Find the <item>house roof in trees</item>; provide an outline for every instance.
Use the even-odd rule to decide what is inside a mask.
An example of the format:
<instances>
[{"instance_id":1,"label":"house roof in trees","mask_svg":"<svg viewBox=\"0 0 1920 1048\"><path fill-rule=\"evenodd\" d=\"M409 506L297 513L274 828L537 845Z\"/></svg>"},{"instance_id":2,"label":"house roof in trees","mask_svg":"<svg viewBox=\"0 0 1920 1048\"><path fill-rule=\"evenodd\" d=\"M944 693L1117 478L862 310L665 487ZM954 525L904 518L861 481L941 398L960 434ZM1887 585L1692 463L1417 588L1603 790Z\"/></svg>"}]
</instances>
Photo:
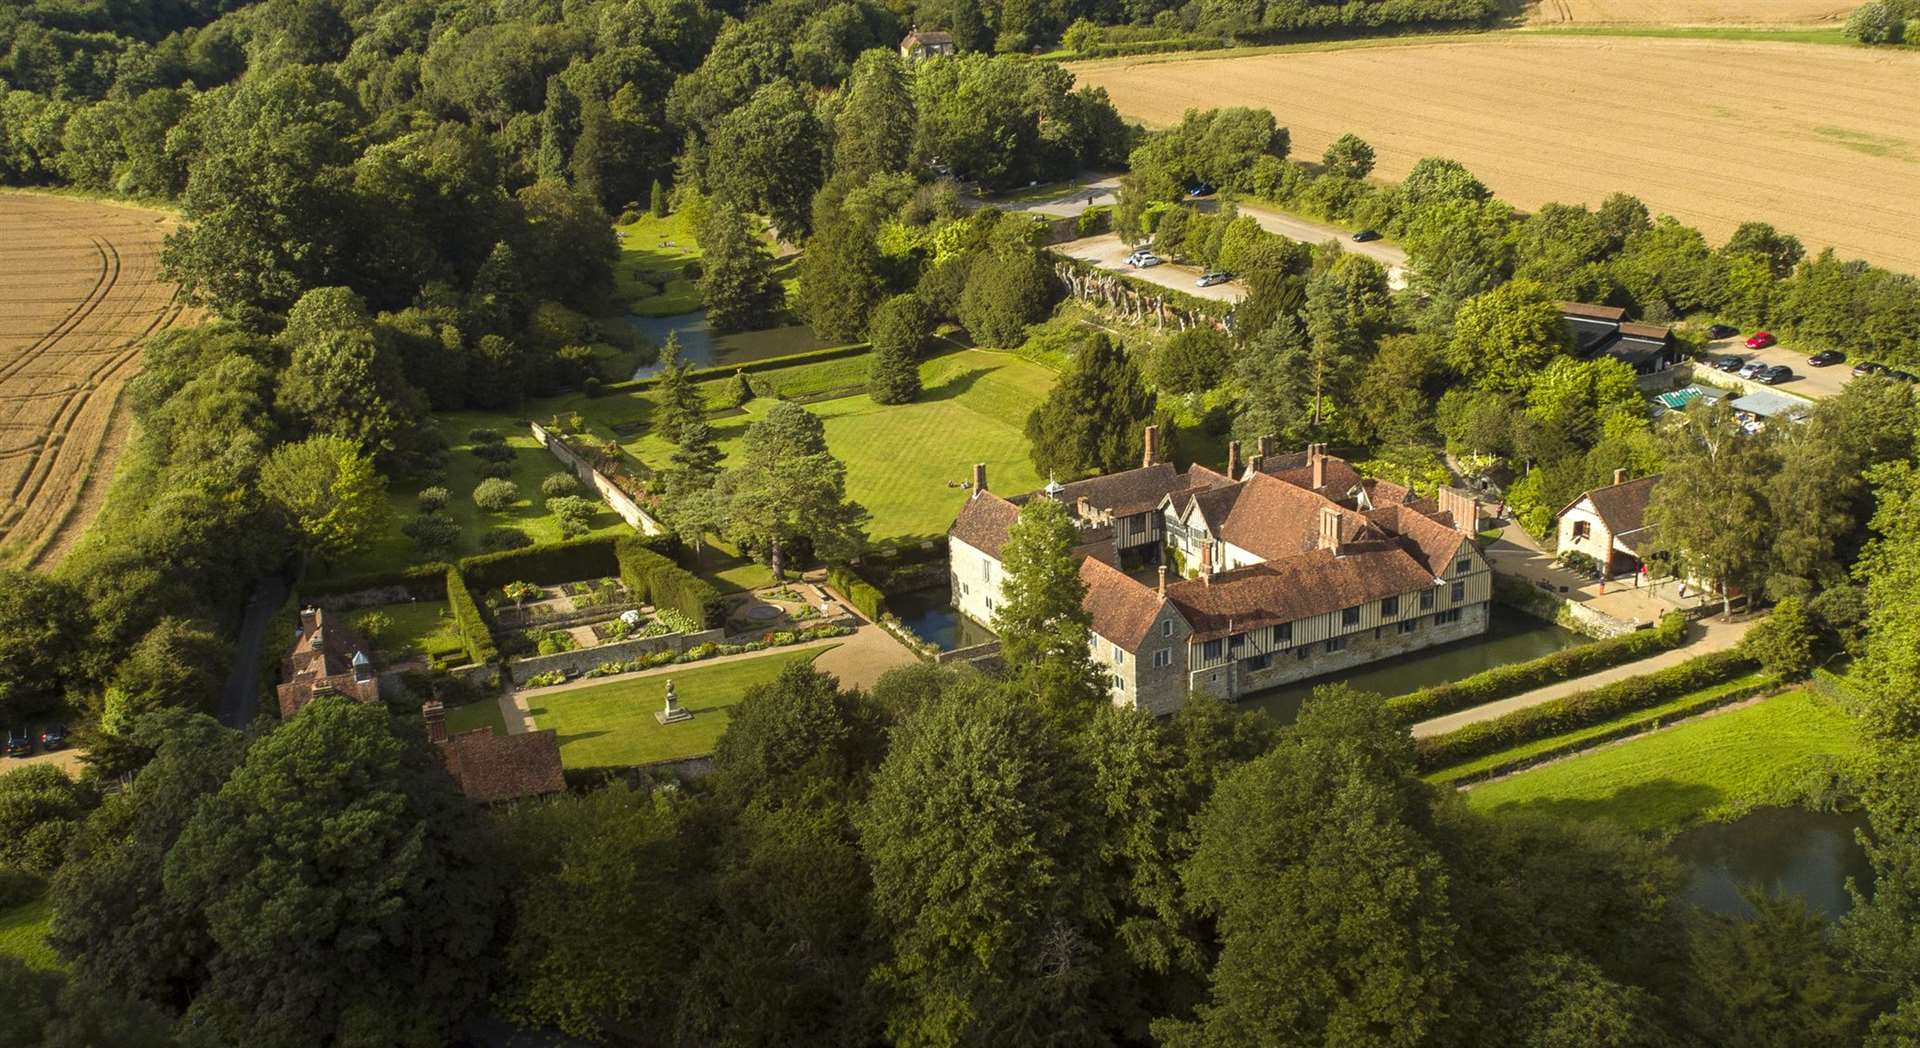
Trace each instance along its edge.
<instances>
[{"instance_id":1,"label":"house roof in trees","mask_svg":"<svg viewBox=\"0 0 1920 1048\"><path fill-rule=\"evenodd\" d=\"M1420 591L1433 585L1433 575L1399 543L1388 539L1343 546L1339 552L1322 548L1221 573L1209 579L1185 580L1169 587L1168 596L1193 628L1195 640L1205 640L1334 612L1373 600Z\"/></svg>"},{"instance_id":2,"label":"house roof in trees","mask_svg":"<svg viewBox=\"0 0 1920 1048\"><path fill-rule=\"evenodd\" d=\"M1562 302L1559 307L1575 346L1575 354L1583 359L1605 354L1620 360L1644 374L1659 369L1661 365L1677 362L1671 329L1664 326L1627 321L1623 308L1578 303Z\"/></svg>"},{"instance_id":3,"label":"house roof in trees","mask_svg":"<svg viewBox=\"0 0 1920 1048\"><path fill-rule=\"evenodd\" d=\"M1079 576L1086 589L1083 605L1092 616L1091 628L1095 634L1130 651L1137 650L1146 639L1153 624L1165 603L1156 587L1144 584L1101 560L1089 558L1080 563Z\"/></svg>"},{"instance_id":4,"label":"house roof in trees","mask_svg":"<svg viewBox=\"0 0 1920 1048\"><path fill-rule=\"evenodd\" d=\"M1645 526L1645 512L1660 475L1654 474L1599 488L1591 489L1562 509L1556 516L1562 515L1584 501L1591 501L1595 513L1615 536L1641 531Z\"/></svg>"},{"instance_id":5,"label":"house roof in trees","mask_svg":"<svg viewBox=\"0 0 1920 1048\"><path fill-rule=\"evenodd\" d=\"M911 49L918 46L953 45L953 36L946 31L936 30L925 30L913 29L903 39L900 46L904 49Z\"/></svg>"},{"instance_id":6,"label":"house roof in trees","mask_svg":"<svg viewBox=\"0 0 1920 1048\"><path fill-rule=\"evenodd\" d=\"M453 735L439 744L448 772L471 801L485 804L564 791L565 783L556 733L552 728L515 735L497 735L488 727Z\"/></svg>"},{"instance_id":7,"label":"house roof in trees","mask_svg":"<svg viewBox=\"0 0 1920 1048\"><path fill-rule=\"evenodd\" d=\"M977 491L963 506L953 525L949 528L949 535L997 559L1006 542L1012 526L1019 514L1019 505L990 491Z\"/></svg>"},{"instance_id":8,"label":"house roof in trees","mask_svg":"<svg viewBox=\"0 0 1920 1048\"><path fill-rule=\"evenodd\" d=\"M283 682L275 689L282 718L291 718L318 693L338 693L363 703L375 701L379 696L379 677L366 654L369 645L361 635L318 608L306 608L301 611L299 632L292 649L282 663Z\"/></svg>"}]
</instances>

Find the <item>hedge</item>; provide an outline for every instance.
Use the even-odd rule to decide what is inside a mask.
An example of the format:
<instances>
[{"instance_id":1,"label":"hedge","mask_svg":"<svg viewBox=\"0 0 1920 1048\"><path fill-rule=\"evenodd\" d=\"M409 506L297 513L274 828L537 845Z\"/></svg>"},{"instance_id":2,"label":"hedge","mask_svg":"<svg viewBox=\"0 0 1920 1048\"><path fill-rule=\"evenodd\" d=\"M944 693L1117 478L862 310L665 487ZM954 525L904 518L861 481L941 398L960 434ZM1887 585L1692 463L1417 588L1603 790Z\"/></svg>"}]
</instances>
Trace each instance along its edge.
<instances>
[{"instance_id":1,"label":"hedge","mask_svg":"<svg viewBox=\"0 0 1920 1048\"><path fill-rule=\"evenodd\" d=\"M446 596L450 611L466 645L468 656L474 664L487 665L498 661L499 654L486 621L458 567L447 567L446 572Z\"/></svg>"},{"instance_id":2,"label":"hedge","mask_svg":"<svg viewBox=\"0 0 1920 1048\"><path fill-rule=\"evenodd\" d=\"M856 574L851 567L844 565L829 566L827 578L829 585L840 592L854 608L871 621L877 622L884 611L885 595L879 589Z\"/></svg>"},{"instance_id":3,"label":"hedge","mask_svg":"<svg viewBox=\"0 0 1920 1048\"><path fill-rule=\"evenodd\" d=\"M1669 613L1653 628L1566 649L1526 662L1499 666L1457 681L1426 688L1388 700L1388 709L1401 721L1411 724L1511 696L1656 654L1679 646L1686 639L1686 619L1678 613Z\"/></svg>"},{"instance_id":4,"label":"hedge","mask_svg":"<svg viewBox=\"0 0 1920 1048\"><path fill-rule=\"evenodd\" d=\"M724 600L720 592L709 582L680 567L650 544L650 540L639 536L625 536L615 541L616 571L633 596L646 600L657 608L678 610L696 623L699 629L712 628L724 620Z\"/></svg>"},{"instance_id":5,"label":"hedge","mask_svg":"<svg viewBox=\"0 0 1920 1048\"><path fill-rule=\"evenodd\" d=\"M1596 725L1751 671L1757 664L1736 650L1706 654L1669 668L1608 684L1595 689L1515 711L1497 719L1473 723L1444 734L1414 740L1421 772L1429 772L1526 743Z\"/></svg>"},{"instance_id":6,"label":"hedge","mask_svg":"<svg viewBox=\"0 0 1920 1048\"><path fill-rule=\"evenodd\" d=\"M620 573L615 547L616 537L600 536L583 538L472 556L457 562L469 585L484 591L500 587L515 581L526 581L544 585L615 576Z\"/></svg>"},{"instance_id":7,"label":"hedge","mask_svg":"<svg viewBox=\"0 0 1920 1048\"><path fill-rule=\"evenodd\" d=\"M692 370L689 376L696 382L730 377L738 371L750 374L819 362L863 355L872 351L869 343L862 342L841 346L799 352L760 359L740 364L731 364ZM603 391L608 393L636 391L650 387L658 381L658 375L604 385Z\"/></svg>"},{"instance_id":8,"label":"hedge","mask_svg":"<svg viewBox=\"0 0 1920 1048\"><path fill-rule=\"evenodd\" d=\"M434 562L396 571L371 573L315 582L300 581L297 588L302 597L311 597L348 594L394 586L405 587L412 596L421 599L439 599L447 570L452 566L444 562Z\"/></svg>"}]
</instances>

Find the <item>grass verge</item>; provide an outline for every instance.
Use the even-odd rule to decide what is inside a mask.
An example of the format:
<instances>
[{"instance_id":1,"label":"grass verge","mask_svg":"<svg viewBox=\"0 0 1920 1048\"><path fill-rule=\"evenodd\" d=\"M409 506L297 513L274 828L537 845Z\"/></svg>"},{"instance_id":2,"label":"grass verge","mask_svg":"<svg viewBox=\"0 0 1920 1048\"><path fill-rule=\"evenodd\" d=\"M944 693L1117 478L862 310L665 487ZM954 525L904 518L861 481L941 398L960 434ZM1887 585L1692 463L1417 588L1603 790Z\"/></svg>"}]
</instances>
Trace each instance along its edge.
<instances>
[{"instance_id":1,"label":"grass verge","mask_svg":"<svg viewBox=\"0 0 1920 1048\"><path fill-rule=\"evenodd\" d=\"M1570 820L1604 819L1639 832L1667 832L1704 818L1715 809L1756 794L1795 770L1823 760L1854 758L1864 745L1851 716L1803 688L1471 789L1466 795L1469 805L1486 812L1535 811Z\"/></svg>"},{"instance_id":2,"label":"grass verge","mask_svg":"<svg viewBox=\"0 0 1920 1048\"><path fill-rule=\"evenodd\" d=\"M453 707L447 711L446 726L449 734L457 734L483 728L490 729L494 734L503 735L508 734L503 711L498 698L486 698L467 704Z\"/></svg>"},{"instance_id":3,"label":"grass verge","mask_svg":"<svg viewBox=\"0 0 1920 1048\"><path fill-rule=\"evenodd\" d=\"M37 899L0 912L0 954L17 958L29 967L44 970L62 967L57 955L45 940L52 918L51 902L43 896Z\"/></svg>"}]
</instances>

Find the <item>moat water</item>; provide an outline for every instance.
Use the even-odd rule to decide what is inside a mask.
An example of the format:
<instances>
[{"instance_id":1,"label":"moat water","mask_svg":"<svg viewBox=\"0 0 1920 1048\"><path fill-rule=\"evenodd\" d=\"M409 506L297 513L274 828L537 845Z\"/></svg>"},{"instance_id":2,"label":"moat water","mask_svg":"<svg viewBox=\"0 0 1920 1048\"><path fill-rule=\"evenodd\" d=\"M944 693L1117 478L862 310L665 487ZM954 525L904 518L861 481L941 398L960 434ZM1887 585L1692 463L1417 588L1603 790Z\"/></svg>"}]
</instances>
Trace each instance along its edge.
<instances>
[{"instance_id":1,"label":"moat water","mask_svg":"<svg viewBox=\"0 0 1920 1048\"><path fill-rule=\"evenodd\" d=\"M1743 889L1801 897L1811 909L1833 920L1845 914L1853 905L1845 886L1850 877L1862 892L1871 892L1874 871L1854 833L1866 825L1866 816L1856 813L1823 813L1794 808L1760 808L1732 822L1700 826L1675 836L1668 849L1692 870L1686 898L1707 911L1735 916L1751 916L1754 912L1742 894Z\"/></svg>"},{"instance_id":2,"label":"moat water","mask_svg":"<svg viewBox=\"0 0 1920 1048\"><path fill-rule=\"evenodd\" d=\"M943 650L954 650L988 642L996 639L990 631L966 618L949 605L949 591L943 587L894 594L887 598L887 609L918 636L937 645Z\"/></svg>"},{"instance_id":3,"label":"moat water","mask_svg":"<svg viewBox=\"0 0 1920 1048\"><path fill-rule=\"evenodd\" d=\"M1494 603L1488 631L1483 635L1252 694L1236 703L1243 708L1264 710L1277 724L1293 724L1302 705L1317 686L1342 683L1390 697L1457 680L1505 664L1528 661L1588 641L1586 637L1515 610Z\"/></svg>"},{"instance_id":4,"label":"moat water","mask_svg":"<svg viewBox=\"0 0 1920 1048\"><path fill-rule=\"evenodd\" d=\"M711 329L704 311L665 317L627 316L628 324L641 335L656 345L663 345L669 334L677 335L682 358L696 368L741 364L787 354L825 348L831 344L817 339L807 327L800 325L717 336ZM658 372L658 362L641 366L632 377L645 378Z\"/></svg>"}]
</instances>

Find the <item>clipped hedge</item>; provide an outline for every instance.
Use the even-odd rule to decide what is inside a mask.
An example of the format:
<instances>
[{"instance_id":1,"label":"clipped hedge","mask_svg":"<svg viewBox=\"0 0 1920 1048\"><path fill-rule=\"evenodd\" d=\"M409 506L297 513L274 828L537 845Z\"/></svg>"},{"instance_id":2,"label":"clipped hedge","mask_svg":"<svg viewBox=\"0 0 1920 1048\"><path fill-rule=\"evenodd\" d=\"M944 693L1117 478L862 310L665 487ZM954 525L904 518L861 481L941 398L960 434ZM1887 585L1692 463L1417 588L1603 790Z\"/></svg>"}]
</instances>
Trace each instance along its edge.
<instances>
[{"instance_id":1,"label":"clipped hedge","mask_svg":"<svg viewBox=\"0 0 1920 1048\"><path fill-rule=\"evenodd\" d=\"M450 565L444 562L434 562L396 571L379 572L312 582L302 580L297 587L301 597L319 597L355 593L395 586L403 587L417 599L440 599L446 573Z\"/></svg>"},{"instance_id":2,"label":"clipped hedge","mask_svg":"<svg viewBox=\"0 0 1920 1048\"><path fill-rule=\"evenodd\" d=\"M696 382L730 377L737 372L751 374L819 362L863 355L871 352L871 345L863 342L840 346L799 352L760 359L740 364L730 364L691 370L690 377ZM630 392L648 388L657 383L657 375L604 385L603 392Z\"/></svg>"},{"instance_id":3,"label":"clipped hedge","mask_svg":"<svg viewBox=\"0 0 1920 1048\"><path fill-rule=\"evenodd\" d=\"M445 572L446 596L450 611L466 645L467 655L473 663L483 665L493 664L499 659L499 653L485 619L458 567L448 567Z\"/></svg>"},{"instance_id":4,"label":"clipped hedge","mask_svg":"<svg viewBox=\"0 0 1920 1048\"><path fill-rule=\"evenodd\" d=\"M500 587L515 581L527 581L545 585L615 576L620 572L614 536L601 536L566 540L559 542L472 556L457 562L469 585L484 591Z\"/></svg>"},{"instance_id":5,"label":"clipped hedge","mask_svg":"<svg viewBox=\"0 0 1920 1048\"><path fill-rule=\"evenodd\" d=\"M1670 612L1653 628L1554 652L1535 660L1499 666L1457 681L1426 688L1388 700L1388 709L1401 721L1412 724L1647 657L1679 646L1686 638L1687 624L1683 615Z\"/></svg>"},{"instance_id":6,"label":"clipped hedge","mask_svg":"<svg viewBox=\"0 0 1920 1048\"><path fill-rule=\"evenodd\" d=\"M877 622L885 610L885 596L882 591L855 573L849 565L829 566L827 578L829 585L843 595L854 608L871 621Z\"/></svg>"},{"instance_id":7,"label":"clipped hedge","mask_svg":"<svg viewBox=\"0 0 1920 1048\"><path fill-rule=\"evenodd\" d=\"M1446 734L1414 740L1421 772L1430 772L1526 743L1599 724L1750 672L1757 664L1737 651L1723 651L1700 656L1673 667L1611 683L1595 689L1515 711L1497 719L1469 724Z\"/></svg>"},{"instance_id":8,"label":"clipped hedge","mask_svg":"<svg viewBox=\"0 0 1920 1048\"><path fill-rule=\"evenodd\" d=\"M682 613L702 630L715 627L725 619L724 597L710 582L680 567L650 544L651 540L638 536L621 537L615 544L616 571L631 595L649 602L659 609L670 609Z\"/></svg>"}]
</instances>

